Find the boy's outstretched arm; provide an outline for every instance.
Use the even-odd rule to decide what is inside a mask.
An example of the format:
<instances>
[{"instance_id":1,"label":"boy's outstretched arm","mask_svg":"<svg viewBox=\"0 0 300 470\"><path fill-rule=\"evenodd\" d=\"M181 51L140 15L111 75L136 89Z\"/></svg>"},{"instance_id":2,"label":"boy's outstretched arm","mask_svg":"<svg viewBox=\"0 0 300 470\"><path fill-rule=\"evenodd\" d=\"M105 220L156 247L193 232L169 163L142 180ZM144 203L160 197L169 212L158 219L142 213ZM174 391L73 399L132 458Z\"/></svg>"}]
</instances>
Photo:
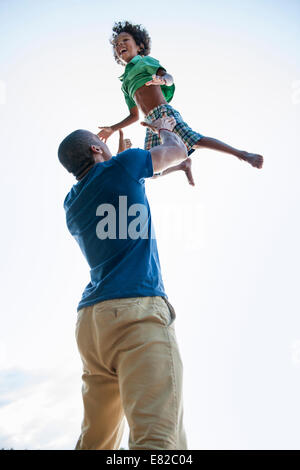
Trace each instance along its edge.
<instances>
[{"instance_id":1,"label":"boy's outstretched arm","mask_svg":"<svg viewBox=\"0 0 300 470\"><path fill-rule=\"evenodd\" d=\"M169 86L173 85L174 81L173 77L169 74L167 73L165 69L159 68L156 73L156 74L152 75L152 80L145 83L146 86L155 85L165 85Z\"/></svg>"},{"instance_id":2,"label":"boy's outstretched arm","mask_svg":"<svg viewBox=\"0 0 300 470\"><path fill-rule=\"evenodd\" d=\"M135 122L139 120L139 111L137 106L134 106L134 107L130 109L130 115L120 122L111 126L98 126L100 130L100 132L96 135L102 140L106 143L107 140L114 132L134 123Z\"/></svg>"}]
</instances>

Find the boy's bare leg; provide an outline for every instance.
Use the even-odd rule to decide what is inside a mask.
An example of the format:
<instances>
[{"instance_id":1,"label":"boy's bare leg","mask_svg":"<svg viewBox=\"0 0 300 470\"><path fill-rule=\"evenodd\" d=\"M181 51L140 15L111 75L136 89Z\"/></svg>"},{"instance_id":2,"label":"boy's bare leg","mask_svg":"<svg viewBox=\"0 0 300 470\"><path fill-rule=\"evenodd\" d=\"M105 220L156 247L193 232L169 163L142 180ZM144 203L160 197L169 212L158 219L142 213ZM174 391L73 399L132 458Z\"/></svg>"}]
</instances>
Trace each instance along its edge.
<instances>
[{"instance_id":1,"label":"boy's bare leg","mask_svg":"<svg viewBox=\"0 0 300 470\"><path fill-rule=\"evenodd\" d=\"M228 145L221 141L210 137L203 137L195 144L193 148L197 149L204 148L209 148L215 150L233 155L249 163L254 167L258 168L262 168L263 164L263 156L257 154L251 153L237 149Z\"/></svg>"},{"instance_id":2,"label":"boy's bare leg","mask_svg":"<svg viewBox=\"0 0 300 470\"><path fill-rule=\"evenodd\" d=\"M164 176L175 171L179 171L180 170L185 172L187 178L190 185L194 186L195 184L192 173L191 169L191 165L192 163L190 158L188 158L179 164L171 167L165 170L160 174L156 174L151 178L156 178L160 176Z\"/></svg>"}]
</instances>

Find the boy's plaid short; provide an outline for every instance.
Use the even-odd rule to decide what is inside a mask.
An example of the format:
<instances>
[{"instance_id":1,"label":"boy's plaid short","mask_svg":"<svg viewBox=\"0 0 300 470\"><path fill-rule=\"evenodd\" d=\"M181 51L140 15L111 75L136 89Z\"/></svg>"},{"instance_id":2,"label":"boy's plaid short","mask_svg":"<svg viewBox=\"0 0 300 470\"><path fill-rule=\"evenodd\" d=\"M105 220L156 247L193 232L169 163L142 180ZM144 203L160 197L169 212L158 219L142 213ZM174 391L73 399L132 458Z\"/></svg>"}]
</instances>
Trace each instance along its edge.
<instances>
[{"instance_id":1,"label":"boy's plaid short","mask_svg":"<svg viewBox=\"0 0 300 470\"><path fill-rule=\"evenodd\" d=\"M196 150L192 148L198 140L199 140L204 136L192 130L183 120L179 112L174 109L173 107L168 104L164 104L159 106L158 106L149 112L144 118L145 122L150 123L159 118L162 118L164 113L168 116L173 116L176 121L176 125L173 130L181 139L187 147L188 155L189 155ZM146 134L144 146L144 150L148 150L155 146L163 144L158 134L154 132L149 128L147 126L146 130Z\"/></svg>"}]
</instances>

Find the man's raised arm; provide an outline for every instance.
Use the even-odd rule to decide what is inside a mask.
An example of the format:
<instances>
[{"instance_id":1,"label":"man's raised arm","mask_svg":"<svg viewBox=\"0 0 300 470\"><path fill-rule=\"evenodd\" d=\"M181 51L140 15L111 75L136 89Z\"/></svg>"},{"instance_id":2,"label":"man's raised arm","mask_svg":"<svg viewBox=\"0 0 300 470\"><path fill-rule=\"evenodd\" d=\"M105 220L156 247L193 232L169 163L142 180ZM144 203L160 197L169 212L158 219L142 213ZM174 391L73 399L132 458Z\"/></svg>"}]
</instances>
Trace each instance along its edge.
<instances>
[{"instance_id":1,"label":"man's raised arm","mask_svg":"<svg viewBox=\"0 0 300 470\"><path fill-rule=\"evenodd\" d=\"M174 117L164 117L156 120L150 124L144 123L141 124L149 127L153 130L159 133L163 143L161 145L153 147L150 151L152 159L153 169L154 173L160 172L188 158L186 146L178 136L172 132L176 124Z\"/></svg>"}]
</instances>

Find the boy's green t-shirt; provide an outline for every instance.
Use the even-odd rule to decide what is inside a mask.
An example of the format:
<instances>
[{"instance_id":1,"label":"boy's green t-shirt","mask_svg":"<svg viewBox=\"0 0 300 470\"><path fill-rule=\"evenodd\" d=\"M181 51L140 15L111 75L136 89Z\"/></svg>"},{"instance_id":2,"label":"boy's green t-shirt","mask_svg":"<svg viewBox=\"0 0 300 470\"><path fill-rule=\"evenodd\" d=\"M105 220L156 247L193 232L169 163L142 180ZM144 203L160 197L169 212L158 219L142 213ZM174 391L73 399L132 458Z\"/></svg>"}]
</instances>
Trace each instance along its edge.
<instances>
[{"instance_id":1,"label":"boy's green t-shirt","mask_svg":"<svg viewBox=\"0 0 300 470\"><path fill-rule=\"evenodd\" d=\"M159 68L165 69L160 64L158 60L149 56L143 56L137 55L126 65L124 74L118 78L122 81L122 91L124 94L125 100L129 109L133 108L136 104L134 100L134 95L136 90L152 79L152 75L156 73ZM171 101L173 97L175 89L175 85L174 84L170 86L162 85L161 89L167 102Z\"/></svg>"}]
</instances>

